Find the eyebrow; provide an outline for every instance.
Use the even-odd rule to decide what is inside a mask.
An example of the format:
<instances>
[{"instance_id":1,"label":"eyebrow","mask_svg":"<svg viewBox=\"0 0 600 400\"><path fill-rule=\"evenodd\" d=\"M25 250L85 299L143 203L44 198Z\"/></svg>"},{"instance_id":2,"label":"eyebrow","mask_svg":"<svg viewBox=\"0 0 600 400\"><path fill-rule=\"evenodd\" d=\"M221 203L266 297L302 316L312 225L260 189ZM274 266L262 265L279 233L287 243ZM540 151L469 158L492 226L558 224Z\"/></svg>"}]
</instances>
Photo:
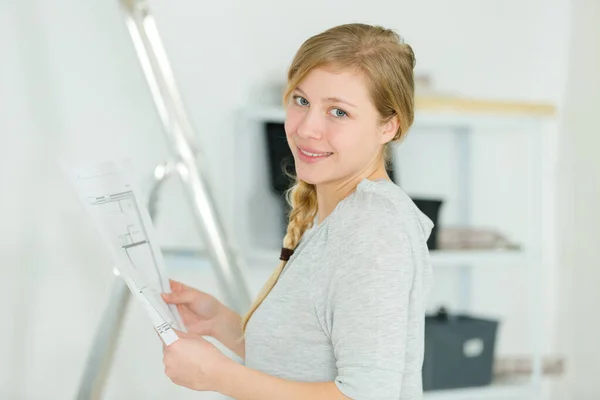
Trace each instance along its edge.
<instances>
[{"instance_id":1,"label":"eyebrow","mask_svg":"<svg viewBox=\"0 0 600 400\"><path fill-rule=\"evenodd\" d=\"M356 107L356 105L342 99L335 97L326 97L328 98L324 98L323 100L332 102L341 103L348 105L352 107ZM295 90L301 93L306 96L306 93L299 87L298 86Z\"/></svg>"}]
</instances>

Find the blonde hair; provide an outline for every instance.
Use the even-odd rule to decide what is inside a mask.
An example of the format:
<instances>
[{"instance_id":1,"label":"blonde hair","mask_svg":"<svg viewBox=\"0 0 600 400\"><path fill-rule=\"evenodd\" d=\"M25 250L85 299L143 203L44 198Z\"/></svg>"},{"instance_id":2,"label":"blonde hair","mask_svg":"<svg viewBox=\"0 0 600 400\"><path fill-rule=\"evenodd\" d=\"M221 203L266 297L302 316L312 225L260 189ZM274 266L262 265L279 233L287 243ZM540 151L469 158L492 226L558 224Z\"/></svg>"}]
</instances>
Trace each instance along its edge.
<instances>
[{"instance_id":1,"label":"blonde hair","mask_svg":"<svg viewBox=\"0 0 600 400\"><path fill-rule=\"evenodd\" d=\"M290 95L311 70L321 67L340 69L352 69L362 73L368 82L371 98L381 117L382 124L394 117L398 117L399 127L393 141L401 140L412 125L414 117L414 83L413 72L415 61L413 50L395 31L378 26L356 23L333 27L306 40L298 50L288 71L287 87L283 96L284 104L288 103ZM286 235L283 240L283 247L293 250L297 247L305 231L311 227L317 214L317 199L315 186L296 178L296 183L285 193L291 208ZM242 319L242 332L245 333L248 321L276 284L287 262L282 260L262 289L248 312ZM390 158L389 146L385 145L383 156L386 163Z\"/></svg>"}]
</instances>

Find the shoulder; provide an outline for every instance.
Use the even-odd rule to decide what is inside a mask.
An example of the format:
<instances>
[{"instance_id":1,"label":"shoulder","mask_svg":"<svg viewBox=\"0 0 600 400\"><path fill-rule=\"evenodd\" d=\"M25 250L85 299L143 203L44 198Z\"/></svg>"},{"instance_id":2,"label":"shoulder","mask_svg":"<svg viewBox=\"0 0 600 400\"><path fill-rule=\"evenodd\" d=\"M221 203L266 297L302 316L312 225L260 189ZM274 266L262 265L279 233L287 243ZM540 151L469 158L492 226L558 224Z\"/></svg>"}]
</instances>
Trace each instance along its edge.
<instances>
[{"instance_id":1,"label":"shoulder","mask_svg":"<svg viewBox=\"0 0 600 400\"><path fill-rule=\"evenodd\" d=\"M392 236L394 240L410 237L416 238L426 241L430 234L433 227L432 221L418 209L410 197L397 185L390 181L372 181L364 179L357 187L354 193L341 203L334 217L331 221L330 234L335 238L340 238L344 243L361 242L367 244L373 241L386 241L385 236Z\"/></svg>"},{"instance_id":2,"label":"shoulder","mask_svg":"<svg viewBox=\"0 0 600 400\"><path fill-rule=\"evenodd\" d=\"M324 251L320 256L318 266L314 273L314 291L321 291L334 304L352 304L353 306L367 298L375 298L400 296L417 281L417 285L429 284L432 272L427 245L427 240L433 227L432 221L420 211L407 194L398 186L391 182L381 181L362 181L353 194L339 204L321 235ZM396 304L403 304L400 300Z\"/></svg>"}]
</instances>

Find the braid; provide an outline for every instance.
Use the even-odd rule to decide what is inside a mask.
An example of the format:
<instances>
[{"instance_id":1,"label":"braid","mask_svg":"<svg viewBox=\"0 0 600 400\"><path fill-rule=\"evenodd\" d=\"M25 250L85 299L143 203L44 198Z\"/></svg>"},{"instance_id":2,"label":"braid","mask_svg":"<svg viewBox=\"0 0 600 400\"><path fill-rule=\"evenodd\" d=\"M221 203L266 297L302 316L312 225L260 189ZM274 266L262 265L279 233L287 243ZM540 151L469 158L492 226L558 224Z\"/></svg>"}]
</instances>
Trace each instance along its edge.
<instances>
[{"instance_id":1,"label":"braid","mask_svg":"<svg viewBox=\"0 0 600 400\"><path fill-rule=\"evenodd\" d=\"M289 221L286 234L283 240L283 246L285 249L294 250L298 245L303 235L312 225L317 212L317 204L316 187L303 181L297 180L296 184L288 191L288 201L292 209L289 215ZM280 263L259 293L257 298L250 308L249 312L242 318L242 333L245 333L247 324L252 315L264 300L276 284L287 262L285 258Z\"/></svg>"}]
</instances>

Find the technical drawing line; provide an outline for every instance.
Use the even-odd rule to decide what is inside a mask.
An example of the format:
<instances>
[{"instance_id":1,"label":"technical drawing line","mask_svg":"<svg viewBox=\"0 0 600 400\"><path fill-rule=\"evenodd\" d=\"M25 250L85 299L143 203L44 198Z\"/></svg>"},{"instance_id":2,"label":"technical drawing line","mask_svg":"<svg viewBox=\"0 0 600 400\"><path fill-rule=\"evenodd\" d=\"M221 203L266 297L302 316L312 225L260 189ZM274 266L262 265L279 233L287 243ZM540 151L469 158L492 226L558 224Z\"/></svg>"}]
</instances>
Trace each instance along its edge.
<instances>
[{"instance_id":1,"label":"technical drawing line","mask_svg":"<svg viewBox=\"0 0 600 400\"><path fill-rule=\"evenodd\" d=\"M148 244L148 241L145 240L145 241L138 242L122 246L123 249L127 249L138 246L146 244Z\"/></svg>"}]
</instances>

